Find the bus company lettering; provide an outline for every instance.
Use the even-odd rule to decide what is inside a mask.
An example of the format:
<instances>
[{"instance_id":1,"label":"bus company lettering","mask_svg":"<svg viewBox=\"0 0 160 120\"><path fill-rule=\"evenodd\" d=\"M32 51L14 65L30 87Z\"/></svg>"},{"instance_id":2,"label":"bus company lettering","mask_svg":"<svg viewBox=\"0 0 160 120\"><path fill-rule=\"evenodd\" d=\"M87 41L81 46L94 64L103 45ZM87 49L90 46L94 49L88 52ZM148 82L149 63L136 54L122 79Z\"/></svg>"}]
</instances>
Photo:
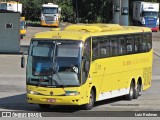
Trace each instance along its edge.
<instances>
[{"instance_id":1,"label":"bus company lettering","mask_svg":"<svg viewBox=\"0 0 160 120\"><path fill-rule=\"evenodd\" d=\"M137 65L138 64L145 63L149 62L149 58L144 58L140 59L136 59L132 60L123 61L123 66Z\"/></svg>"}]
</instances>

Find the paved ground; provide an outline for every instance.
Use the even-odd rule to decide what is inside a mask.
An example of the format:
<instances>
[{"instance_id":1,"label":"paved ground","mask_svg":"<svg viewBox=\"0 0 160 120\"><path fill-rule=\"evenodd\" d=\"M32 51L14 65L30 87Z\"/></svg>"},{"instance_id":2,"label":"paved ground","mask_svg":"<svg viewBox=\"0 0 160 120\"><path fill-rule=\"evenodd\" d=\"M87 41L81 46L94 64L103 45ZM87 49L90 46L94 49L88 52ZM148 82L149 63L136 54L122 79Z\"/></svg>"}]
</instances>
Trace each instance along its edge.
<instances>
[{"instance_id":1,"label":"paved ground","mask_svg":"<svg viewBox=\"0 0 160 120\"><path fill-rule=\"evenodd\" d=\"M20 66L20 61L21 55L0 55L0 85L0 111L5 111L3 110L10 111L22 111L20 110L27 111L41 111L37 105L30 105L26 102L26 98L25 93L26 93L25 82L25 69L21 69ZM92 110L93 111L160 111L160 96L159 92L160 88L160 58L160 32L156 33L153 33L153 47L157 54L154 55L153 68L153 79L151 88L149 90L142 92L141 96L136 100L129 101L125 101L120 98L105 100L106 101L97 102L95 106ZM44 27L46 28L36 27L29 27L28 29L27 36L21 41L22 45L22 46L27 45L29 45L29 39L36 33L42 31L50 30L52 28ZM70 107L59 106L57 107L53 107L47 111L56 112L56 113L59 111L63 109L64 110L71 110L73 113L81 111L78 107L68 106Z\"/></svg>"}]
</instances>

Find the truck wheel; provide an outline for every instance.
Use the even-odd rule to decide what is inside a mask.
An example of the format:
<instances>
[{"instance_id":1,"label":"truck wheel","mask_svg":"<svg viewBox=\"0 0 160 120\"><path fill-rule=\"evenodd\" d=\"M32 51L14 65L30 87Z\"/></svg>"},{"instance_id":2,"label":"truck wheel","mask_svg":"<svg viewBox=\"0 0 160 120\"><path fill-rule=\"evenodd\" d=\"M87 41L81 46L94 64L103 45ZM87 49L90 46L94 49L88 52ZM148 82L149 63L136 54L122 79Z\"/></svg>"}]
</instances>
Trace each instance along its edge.
<instances>
[{"instance_id":1,"label":"truck wheel","mask_svg":"<svg viewBox=\"0 0 160 120\"><path fill-rule=\"evenodd\" d=\"M46 109L50 108L50 105L46 104L39 104L39 107L42 109Z\"/></svg>"},{"instance_id":2,"label":"truck wheel","mask_svg":"<svg viewBox=\"0 0 160 120\"><path fill-rule=\"evenodd\" d=\"M130 94L125 95L124 98L126 100L132 100L133 99L134 89L134 85L132 81L131 83L129 93Z\"/></svg>"},{"instance_id":3,"label":"truck wheel","mask_svg":"<svg viewBox=\"0 0 160 120\"><path fill-rule=\"evenodd\" d=\"M93 90L91 90L89 99L89 103L84 105L84 109L87 110L91 110L93 108L95 100L95 94Z\"/></svg>"}]
</instances>

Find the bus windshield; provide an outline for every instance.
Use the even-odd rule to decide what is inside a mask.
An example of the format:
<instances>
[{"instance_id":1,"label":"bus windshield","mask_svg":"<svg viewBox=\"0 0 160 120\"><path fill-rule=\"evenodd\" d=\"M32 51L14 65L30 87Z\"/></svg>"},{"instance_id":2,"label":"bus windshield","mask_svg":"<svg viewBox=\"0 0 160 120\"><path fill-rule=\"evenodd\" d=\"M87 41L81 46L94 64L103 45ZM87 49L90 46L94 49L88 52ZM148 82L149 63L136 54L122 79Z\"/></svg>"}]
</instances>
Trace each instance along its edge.
<instances>
[{"instance_id":1,"label":"bus windshield","mask_svg":"<svg viewBox=\"0 0 160 120\"><path fill-rule=\"evenodd\" d=\"M58 8L50 7L43 7L42 9L42 13L45 14L57 14L58 12Z\"/></svg>"},{"instance_id":2,"label":"bus windshield","mask_svg":"<svg viewBox=\"0 0 160 120\"><path fill-rule=\"evenodd\" d=\"M33 41L31 44L28 61L28 81L27 81L29 84L45 86L53 86L57 87L62 85L65 86L79 86L80 84L80 72L81 56L80 58L81 52L81 48L80 46L81 42L79 41L40 41L36 40L38 41ZM43 80L41 81L39 80L43 78Z\"/></svg>"},{"instance_id":3,"label":"bus windshield","mask_svg":"<svg viewBox=\"0 0 160 120\"><path fill-rule=\"evenodd\" d=\"M146 12L146 11L142 13L142 16L145 17L152 17L157 18L158 16L158 12Z\"/></svg>"}]
</instances>

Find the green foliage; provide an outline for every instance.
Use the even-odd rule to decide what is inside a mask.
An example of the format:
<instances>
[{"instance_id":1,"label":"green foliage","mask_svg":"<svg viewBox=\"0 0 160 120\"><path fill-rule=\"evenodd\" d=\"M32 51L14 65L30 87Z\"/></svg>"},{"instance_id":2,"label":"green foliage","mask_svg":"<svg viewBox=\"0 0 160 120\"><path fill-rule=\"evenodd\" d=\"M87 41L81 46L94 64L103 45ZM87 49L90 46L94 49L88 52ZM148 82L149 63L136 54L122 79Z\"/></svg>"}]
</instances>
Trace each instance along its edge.
<instances>
[{"instance_id":1,"label":"green foliage","mask_svg":"<svg viewBox=\"0 0 160 120\"><path fill-rule=\"evenodd\" d=\"M67 21L71 22L73 21L73 17L74 13L73 11L72 0L20 0L20 1L23 5L23 11L22 15L26 17L27 20L36 21L40 20L40 18L41 8L42 4L49 3L53 3L57 4L61 7L62 11L62 17L61 17L63 21Z\"/></svg>"},{"instance_id":2,"label":"green foliage","mask_svg":"<svg viewBox=\"0 0 160 120\"><path fill-rule=\"evenodd\" d=\"M59 2L61 1L57 1L58 4L61 8L61 19L66 22L66 21L73 22L75 17L74 18L75 15L73 11L73 7L72 0L62 0L64 1Z\"/></svg>"}]
</instances>

